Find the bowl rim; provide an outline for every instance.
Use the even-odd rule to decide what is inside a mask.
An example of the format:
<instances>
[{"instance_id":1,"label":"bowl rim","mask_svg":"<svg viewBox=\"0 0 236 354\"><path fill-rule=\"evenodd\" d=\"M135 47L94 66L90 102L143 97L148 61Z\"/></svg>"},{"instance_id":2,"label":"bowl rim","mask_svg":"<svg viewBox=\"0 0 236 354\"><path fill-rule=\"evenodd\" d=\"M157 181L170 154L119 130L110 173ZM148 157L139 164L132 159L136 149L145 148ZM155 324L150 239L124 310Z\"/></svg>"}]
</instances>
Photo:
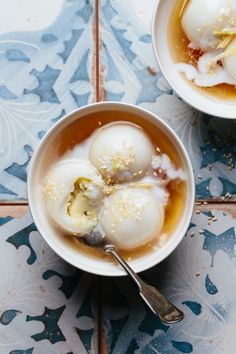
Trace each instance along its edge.
<instances>
[{"instance_id":1,"label":"bowl rim","mask_svg":"<svg viewBox=\"0 0 236 354\"><path fill-rule=\"evenodd\" d=\"M175 80L169 76L167 70L165 70L157 48L156 24L158 23L157 18L159 14L160 6L165 0L156 0L156 2L153 14L151 23L151 27L152 47L157 61L163 75L168 83L171 87L183 101L195 109L205 114L214 116L218 118L234 120L236 119L236 113L232 112L235 111L235 104L225 104L222 100L222 104L220 101L213 101L209 99L213 107L214 102L215 104L215 109L209 109L209 105L204 104L197 104L196 100L192 100L184 94L183 89L181 92L177 84L177 80ZM193 89L195 93L194 95L199 97L202 96L206 97L208 96ZM226 113L222 114L226 107L228 108ZM232 110L230 110L230 114L228 111L229 107L232 107ZM176 78L180 77L180 75L176 75ZM186 80L183 78L181 78L181 81ZM221 107L221 110L218 108ZM170 55L172 57L171 52ZM191 87L190 85L187 86Z\"/></svg>"},{"instance_id":2,"label":"bowl rim","mask_svg":"<svg viewBox=\"0 0 236 354\"><path fill-rule=\"evenodd\" d=\"M141 107L131 104L122 102L110 101L102 101L100 102L92 103L76 109L67 114L52 126L44 136L37 147L30 162L27 184L28 204L34 222L41 236L53 251L61 258L73 266L89 273L105 276L114 276L114 277L127 275L124 270L118 267L116 271L112 269L109 271L101 271L73 261L59 250L55 248L53 243L48 236L44 234L41 227L42 223L39 219L37 215L36 209L33 204L33 185L32 178L37 161L44 143L57 128L65 121L69 119L79 112L84 114L89 109L94 109L96 112L96 107L100 107L103 106L108 108L110 107L114 109L114 105L118 108L124 109L126 107L131 110L137 110L157 121L163 126L164 130L168 135L173 136L179 148L180 154L184 159L186 165L186 169L188 173L189 185L189 189L188 193L190 194L188 200L189 207L188 208L187 216L184 221L184 226L180 232L174 236L175 240L162 256L145 265L141 265L134 270L138 273L149 269L160 263L170 255L176 248L182 240L188 229L192 217L195 199L195 184L193 171L190 159L184 146L180 139L172 128L162 119L153 113Z\"/></svg>"}]
</instances>

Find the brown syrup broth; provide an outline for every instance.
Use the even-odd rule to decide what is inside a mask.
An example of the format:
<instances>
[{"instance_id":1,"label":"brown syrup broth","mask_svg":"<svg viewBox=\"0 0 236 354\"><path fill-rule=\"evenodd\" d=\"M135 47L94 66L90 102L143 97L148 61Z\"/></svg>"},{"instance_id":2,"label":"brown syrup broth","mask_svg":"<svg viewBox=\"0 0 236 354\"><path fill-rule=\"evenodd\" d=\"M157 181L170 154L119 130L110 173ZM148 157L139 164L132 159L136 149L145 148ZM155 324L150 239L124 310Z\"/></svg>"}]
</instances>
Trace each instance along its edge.
<instances>
[{"instance_id":1,"label":"brown syrup broth","mask_svg":"<svg viewBox=\"0 0 236 354\"><path fill-rule=\"evenodd\" d=\"M63 129L61 133L57 135L53 142L47 150L47 160L42 168L41 174L49 169L53 162L61 158L61 156L72 149L78 144L82 142L92 134L97 129L106 124L118 121L124 121L133 123L139 125L147 134L155 147L159 147L162 153L166 153L170 158L177 168L182 166L181 160L174 147L170 139L153 124L133 114L124 112L120 113L115 111L107 111L87 115L75 121ZM168 185L168 189L170 196L169 201L165 211L165 223L163 231L168 237L173 233L181 218L184 209L187 193L186 183L182 182L178 183L174 181ZM95 258L111 260L110 256L104 254L101 249L89 247L70 235L62 232L57 229L58 232L68 244L68 246L83 252L88 256ZM158 236L157 238L138 248L131 250L120 250L120 254L126 259L135 259L143 256L153 250L153 247L158 246Z\"/></svg>"},{"instance_id":2,"label":"brown syrup broth","mask_svg":"<svg viewBox=\"0 0 236 354\"><path fill-rule=\"evenodd\" d=\"M190 0L176 0L171 13L169 21L168 35L171 53L173 58L176 63L181 62L187 63L192 65L196 67L198 60L202 53L201 51L191 49L187 46L190 42L184 32L181 25L181 19L184 12ZM236 90L235 86L227 84L220 84L213 87L206 88L202 88L197 86L192 82L188 80L188 81L194 88L203 93L211 96L218 99L225 100L236 100Z\"/></svg>"}]
</instances>

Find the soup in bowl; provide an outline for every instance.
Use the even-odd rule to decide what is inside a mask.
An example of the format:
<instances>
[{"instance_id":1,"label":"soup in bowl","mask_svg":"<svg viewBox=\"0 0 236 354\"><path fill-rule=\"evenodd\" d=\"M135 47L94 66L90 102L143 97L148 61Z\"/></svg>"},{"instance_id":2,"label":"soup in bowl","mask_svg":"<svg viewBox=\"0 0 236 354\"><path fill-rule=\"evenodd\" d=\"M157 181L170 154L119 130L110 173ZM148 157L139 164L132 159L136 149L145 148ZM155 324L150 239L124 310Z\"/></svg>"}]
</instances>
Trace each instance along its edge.
<instances>
[{"instance_id":1,"label":"soup in bowl","mask_svg":"<svg viewBox=\"0 0 236 354\"><path fill-rule=\"evenodd\" d=\"M158 264L176 248L187 230L191 218L194 202L194 182L192 170L188 155L179 139L171 129L159 118L145 110L128 104L111 102L101 102L81 108L64 117L46 134L32 158L28 181L28 193L30 209L37 228L45 240L56 253L68 262L79 268L92 273L115 276L124 275L124 271L99 247L90 247L86 241L87 237L95 243L98 237L105 243L114 244L119 253L127 260L135 271L139 272Z\"/></svg>"}]
</instances>

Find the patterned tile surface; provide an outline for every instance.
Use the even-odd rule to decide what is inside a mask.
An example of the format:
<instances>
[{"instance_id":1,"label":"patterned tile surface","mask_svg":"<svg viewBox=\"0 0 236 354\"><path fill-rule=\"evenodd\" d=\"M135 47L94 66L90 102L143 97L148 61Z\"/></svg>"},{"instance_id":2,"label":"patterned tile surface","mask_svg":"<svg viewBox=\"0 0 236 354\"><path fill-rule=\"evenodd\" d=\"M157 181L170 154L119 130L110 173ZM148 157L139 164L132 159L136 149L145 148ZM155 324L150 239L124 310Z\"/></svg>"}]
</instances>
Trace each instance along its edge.
<instances>
[{"instance_id":1,"label":"patterned tile surface","mask_svg":"<svg viewBox=\"0 0 236 354\"><path fill-rule=\"evenodd\" d=\"M102 288L105 289L103 294L104 300L103 309L105 330L108 341L108 353L117 354L176 354L180 353L209 354L231 354L235 353L236 308L235 304L236 278L236 260L235 256L236 234L236 219L227 211L210 209L194 216L188 233L179 247L165 262L147 272L142 274L143 279L157 287L185 312L185 319L178 324L170 326L162 324L143 304L137 295L136 289L131 285L130 280L125 278L110 280L104 279ZM209 226L209 219L214 215L215 219Z\"/></svg>"},{"instance_id":2,"label":"patterned tile surface","mask_svg":"<svg viewBox=\"0 0 236 354\"><path fill-rule=\"evenodd\" d=\"M32 153L42 137L49 128L66 113L95 99L92 86L94 45L92 32L94 19L94 0L57 0L51 1L43 0L39 1L35 0L28 1L11 0L0 4L0 138L0 199L19 199L26 198L26 189L27 169ZM18 15L16 19L12 13L12 7Z\"/></svg>"},{"instance_id":3,"label":"patterned tile surface","mask_svg":"<svg viewBox=\"0 0 236 354\"><path fill-rule=\"evenodd\" d=\"M125 1L117 0L101 0L101 16L100 20L102 48L102 62L104 73L104 98L108 100L119 100L141 106L157 114L168 122L178 134L184 143L191 157L195 173L198 198L207 198L223 196L228 192L236 196L236 170L235 166L236 156L235 144L236 130L235 122L218 119L204 115L191 108L176 96L165 80L157 65L152 49L150 32L151 20L155 4L155 0L129 0Z\"/></svg>"},{"instance_id":4,"label":"patterned tile surface","mask_svg":"<svg viewBox=\"0 0 236 354\"><path fill-rule=\"evenodd\" d=\"M94 85L94 49L93 30L95 14L95 0L24 0L12 0L0 3L0 199L9 200L25 199L28 164L35 148L47 130L67 112L95 100ZM143 305L129 279L102 279L102 289L104 325L108 348L107 352L113 354L175 354L180 353L231 354L235 352L236 315L234 294L236 289L235 277L236 267L235 260L236 224L233 206L224 209L210 210L194 215L188 234L173 255L161 265L143 274L143 278L160 289L186 313L185 321L173 326L162 325ZM0 217L0 270L0 354L81 354L98 352L97 303L97 278L76 270L65 263L50 250L39 235L28 213L20 218ZM161 116L174 128L184 143L191 157L195 173L198 199L223 196L227 193L236 196L236 143L236 123L204 115L194 110L177 97L166 82L157 66L151 45L150 24L156 0L100 0L100 8L102 82L105 100L119 100L139 105ZM17 14L17 20L12 15L12 6Z\"/></svg>"},{"instance_id":5,"label":"patterned tile surface","mask_svg":"<svg viewBox=\"0 0 236 354\"><path fill-rule=\"evenodd\" d=\"M0 218L0 248L1 252L0 263L1 274L0 281L0 354L76 354L97 353L97 329L95 317L97 312L95 299L96 295L96 278L81 271L77 271L59 258L45 243L37 231L29 212L20 218L4 217Z\"/></svg>"}]
</instances>

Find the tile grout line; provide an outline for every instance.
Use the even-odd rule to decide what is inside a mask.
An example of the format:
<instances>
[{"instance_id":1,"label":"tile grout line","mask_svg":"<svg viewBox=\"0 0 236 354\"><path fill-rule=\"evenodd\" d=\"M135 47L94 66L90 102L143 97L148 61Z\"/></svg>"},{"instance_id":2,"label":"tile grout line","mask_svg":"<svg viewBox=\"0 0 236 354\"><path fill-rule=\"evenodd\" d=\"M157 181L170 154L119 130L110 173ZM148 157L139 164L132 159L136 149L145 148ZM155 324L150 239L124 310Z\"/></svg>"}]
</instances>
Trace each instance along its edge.
<instances>
[{"instance_id":1,"label":"tile grout line","mask_svg":"<svg viewBox=\"0 0 236 354\"><path fill-rule=\"evenodd\" d=\"M16 205L16 207L20 206L18 207L23 206L28 206L28 202L27 200L23 201L15 200L17 201L12 200L14 201L0 201L0 206L2 207L6 206L7 207L11 207L9 206L15 207Z\"/></svg>"},{"instance_id":2,"label":"tile grout line","mask_svg":"<svg viewBox=\"0 0 236 354\"><path fill-rule=\"evenodd\" d=\"M103 324L102 317L102 310L101 297L102 299L101 293L102 289L101 284L101 278L102 277L98 276L98 284L97 309L97 317L98 335L98 354L103 354L102 349L102 322Z\"/></svg>"},{"instance_id":3,"label":"tile grout line","mask_svg":"<svg viewBox=\"0 0 236 354\"><path fill-rule=\"evenodd\" d=\"M99 102L100 100L100 33L99 22L100 0L95 0L95 33L94 37L95 41L95 71L96 91L96 102Z\"/></svg>"},{"instance_id":4,"label":"tile grout line","mask_svg":"<svg viewBox=\"0 0 236 354\"><path fill-rule=\"evenodd\" d=\"M95 45L95 74L96 90L95 88L96 96L96 102L100 102L100 15L99 17L100 11L100 0L95 0L95 31L94 35ZM102 298L101 293L102 289L101 282L101 277L99 276L98 275L97 290L96 305L97 309L96 313L97 327L97 346L98 354L104 354L103 351L103 341L102 337L103 331L102 304Z\"/></svg>"}]
</instances>

